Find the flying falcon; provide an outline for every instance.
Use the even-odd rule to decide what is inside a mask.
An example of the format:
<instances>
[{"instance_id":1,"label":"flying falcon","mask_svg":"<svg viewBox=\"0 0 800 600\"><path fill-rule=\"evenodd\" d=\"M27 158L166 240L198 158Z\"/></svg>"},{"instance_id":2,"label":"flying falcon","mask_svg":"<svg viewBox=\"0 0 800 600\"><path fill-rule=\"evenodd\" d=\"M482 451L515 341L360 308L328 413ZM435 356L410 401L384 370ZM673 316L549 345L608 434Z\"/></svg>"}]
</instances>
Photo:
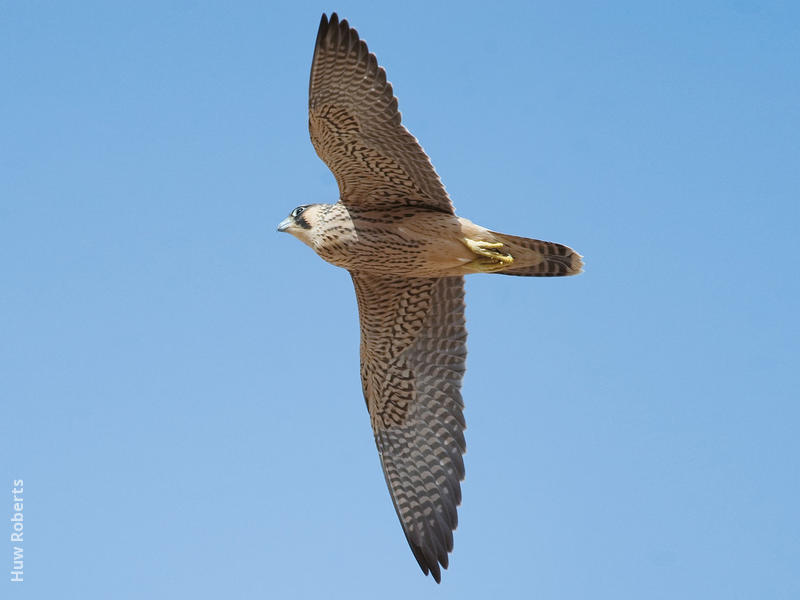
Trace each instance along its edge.
<instances>
[{"instance_id":1,"label":"flying falcon","mask_svg":"<svg viewBox=\"0 0 800 600\"><path fill-rule=\"evenodd\" d=\"M465 368L467 334L464 315L464 274L489 273L523 276L565 276L582 272L581 256L565 245L497 233L455 215L453 205L429 159L414 136L402 125L398 104L384 70L353 28L335 15L322 15L312 61L309 90L309 131L314 148L336 177L340 198L336 203L298 206L278 226L312 248L324 260L349 270L356 290L361 333L360 354L362 387L386 481L409 546L423 571L439 582L452 548L464 475L465 425L460 387Z\"/></svg>"}]
</instances>

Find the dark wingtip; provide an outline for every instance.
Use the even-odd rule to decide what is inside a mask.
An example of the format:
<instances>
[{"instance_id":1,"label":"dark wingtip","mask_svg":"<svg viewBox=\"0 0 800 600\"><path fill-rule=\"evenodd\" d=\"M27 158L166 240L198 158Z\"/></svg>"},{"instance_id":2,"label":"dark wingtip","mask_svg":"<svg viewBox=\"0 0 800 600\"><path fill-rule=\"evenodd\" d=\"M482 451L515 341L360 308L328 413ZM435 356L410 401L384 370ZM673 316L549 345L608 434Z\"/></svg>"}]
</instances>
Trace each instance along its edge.
<instances>
[{"instance_id":1,"label":"dark wingtip","mask_svg":"<svg viewBox=\"0 0 800 600\"><path fill-rule=\"evenodd\" d=\"M330 21L325 13L322 13L315 43L314 51L312 59L312 65L319 49L324 43L324 41L327 36L333 22L338 20L336 13L332 13ZM310 96L313 78L313 66L309 81L309 94Z\"/></svg>"},{"instance_id":2,"label":"dark wingtip","mask_svg":"<svg viewBox=\"0 0 800 600\"><path fill-rule=\"evenodd\" d=\"M435 566L430 569L433 578L437 584L441 584L441 572L438 564L435 565Z\"/></svg>"},{"instance_id":3,"label":"dark wingtip","mask_svg":"<svg viewBox=\"0 0 800 600\"><path fill-rule=\"evenodd\" d=\"M327 15L324 12L321 17L316 40L316 45L318 46L320 42L326 35L329 27L329 23ZM336 17L336 13L332 13L332 17Z\"/></svg>"},{"instance_id":4,"label":"dark wingtip","mask_svg":"<svg viewBox=\"0 0 800 600\"><path fill-rule=\"evenodd\" d=\"M329 36L331 31L334 31L333 35L338 35L340 39L347 39L342 37L355 34L357 42L357 34L354 29L350 28L348 21L345 19L339 19L337 12L332 12L329 18L325 13L322 14L317 36L316 45L319 46L324 39Z\"/></svg>"},{"instance_id":5,"label":"dark wingtip","mask_svg":"<svg viewBox=\"0 0 800 600\"><path fill-rule=\"evenodd\" d=\"M439 563L436 559L426 557L421 547L412 543L407 534L406 533L406 538L417 562L422 571L426 576L430 574L438 585L441 583L441 571ZM447 569L447 564L443 564L444 568ZM447 562L447 558L445 555L445 563Z\"/></svg>"},{"instance_id":6,"label":"dark wingtip","mask_svg":"<svg viewBox=\"0 0 800 600\"><path fill-rule=\"evenodd\" d=\"M329 18L325 13L322 14L316 40L316 46L320 46L321 42L326 38L331 30L337 30L341 28L346 31L350 28L346 19L340 21L337 12L332 12Z\"/></svg>"}]
</instances>

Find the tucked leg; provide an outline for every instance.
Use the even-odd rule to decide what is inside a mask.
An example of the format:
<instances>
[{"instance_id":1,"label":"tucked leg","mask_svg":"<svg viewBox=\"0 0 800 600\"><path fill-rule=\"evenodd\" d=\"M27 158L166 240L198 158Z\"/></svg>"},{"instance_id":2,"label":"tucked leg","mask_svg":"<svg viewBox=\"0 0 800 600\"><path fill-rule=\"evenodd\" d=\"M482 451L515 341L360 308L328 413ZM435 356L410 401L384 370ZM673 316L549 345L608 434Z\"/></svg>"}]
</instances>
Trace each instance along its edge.
<instances>
[{"instance_id":1,"label":"tucked leg","mask_svg":"<svg viewBox=\"0 0 800 600\"><path fill-rule=\"evenodd\" d=\"M478 257L465 265L469 269L479 272L495 272L506 268L514 262L514 258L509 254L502 252L503 243L497 243L473 240L465 237L462 242Z\"/></svg>"}]
</instances>

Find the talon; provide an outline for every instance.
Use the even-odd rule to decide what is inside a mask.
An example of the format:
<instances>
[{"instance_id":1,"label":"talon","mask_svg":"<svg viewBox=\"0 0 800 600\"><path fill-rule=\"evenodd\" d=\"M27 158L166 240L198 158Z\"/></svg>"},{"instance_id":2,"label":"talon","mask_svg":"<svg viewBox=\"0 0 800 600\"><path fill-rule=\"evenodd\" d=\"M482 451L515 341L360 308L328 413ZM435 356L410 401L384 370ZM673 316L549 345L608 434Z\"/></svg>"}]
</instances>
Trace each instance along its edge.
<instances>
[{"instance_id":1,"label":"talon","mask_svg":"<svg viewBox=\"0 0 800 600\"><path fill-rule=\"evenodd\" d=\"M464 238L463 242L471 251L479 257L466 265L476 270L484 272L492 272L504 269L515 261L511 255L498 250L505 245L499 242L495 243L475 240Z\"/></svg>"},{"instance_id":2,"label":"talon","mask_svg":"<svg viewBox=\"0 0 800 600\"><path fill-rule=\"evenodd\" d=\"M495 251L496 254L496 249L502 247L503 243L494 243L482 241L478 241L470 239L465 238L464 242L471 250L477 254L482 255L486 255L490 249Z\"/></svg>"}]
</instances>

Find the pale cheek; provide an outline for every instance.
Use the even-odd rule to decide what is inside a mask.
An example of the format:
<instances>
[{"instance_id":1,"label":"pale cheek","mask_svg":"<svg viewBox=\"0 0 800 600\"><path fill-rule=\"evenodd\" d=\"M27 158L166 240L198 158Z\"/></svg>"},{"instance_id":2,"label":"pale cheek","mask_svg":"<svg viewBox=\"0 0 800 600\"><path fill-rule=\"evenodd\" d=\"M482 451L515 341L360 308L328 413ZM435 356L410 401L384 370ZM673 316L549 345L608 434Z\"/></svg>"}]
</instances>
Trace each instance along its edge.
<instances>
[{"instance_id":1,"label":"pale cheek","mask_svg":"<svg viewBox=\"0 0 800 600\"><path fill-rule=\"evenodd\" d=\"M305 244L315 249L316 251L315 237L311 235L310 230L304 229L300 229L297 233L296 237Z\"/></svg>"}]
</instances>

